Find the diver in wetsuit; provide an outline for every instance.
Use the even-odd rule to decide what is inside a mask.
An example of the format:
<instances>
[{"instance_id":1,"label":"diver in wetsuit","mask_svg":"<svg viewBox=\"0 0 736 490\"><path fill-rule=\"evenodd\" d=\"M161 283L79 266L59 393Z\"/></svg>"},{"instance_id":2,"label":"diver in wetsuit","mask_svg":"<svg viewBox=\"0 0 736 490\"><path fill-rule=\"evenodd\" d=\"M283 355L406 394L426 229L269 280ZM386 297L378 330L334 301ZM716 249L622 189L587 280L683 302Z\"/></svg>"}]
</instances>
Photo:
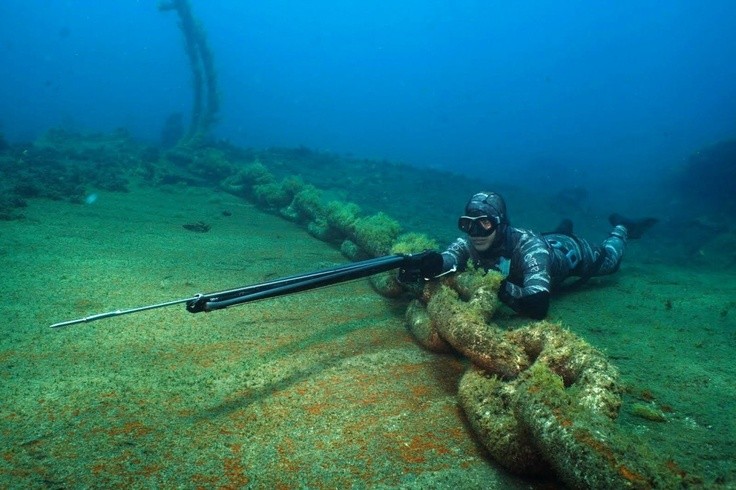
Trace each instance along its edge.
<instances>
[{"instance_id":1,"label":"diver in wetsuit","mask_svg":"<svg viewBox=\"0 0 736 490\"><path fill-rule=\"evenodd\" d=\"M547 315L551 293L570 277L578 277L575 285L582 284L591 277L612 274L619 270L627 239L639 238L646 230L658 221L653 218L631 220L614 213L609 219L614 228L601 245L593 245L587 240L576 237L572 232L572 222L565 220L555 232L539 234L528 230L512 227L508 220L505 202L499 194L492 192L481 192L472 196L465 208L465 214L458 219L458 227L468 236L458 238L442 254L442 270L426 276L431 277L463 270L469 260L482 268L500 270L506 275L498 294L501 301L518 313L536 319L542 319Z\"/></svg>"}]
</instances>

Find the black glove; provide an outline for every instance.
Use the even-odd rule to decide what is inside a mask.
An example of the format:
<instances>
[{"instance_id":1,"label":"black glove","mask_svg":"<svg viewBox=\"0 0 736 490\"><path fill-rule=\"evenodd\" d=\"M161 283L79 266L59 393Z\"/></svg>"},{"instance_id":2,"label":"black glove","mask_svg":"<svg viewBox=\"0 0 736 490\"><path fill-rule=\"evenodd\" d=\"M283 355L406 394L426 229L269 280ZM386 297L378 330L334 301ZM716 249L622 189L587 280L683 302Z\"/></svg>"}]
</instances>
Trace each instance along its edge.
<instances>
[{"instance_id":1,"label":"black glove","mask_svg":"<svg viewBox=\"0 0 736 490\"><path fill-rule=\"evenodd\" d=\"M439 275L443 272L444 264L444 260L441 253L434 251L427 251L417 254L407 255L404 265L399 269L398 280L403 283L411 283L419 281L421 279L430 279Z\"/></svg>"},{"instance_id":2,"label":"black glove","mask_svg":"<svg viewBox=\"0 0 736 490\"><path fill-rule=\"evenodd\" d=\"M550 293L547 291L540 291L530 295L514 298L509 292L507 286L508 280L506 279L501 282L501 286L498 292L498 296L501 302L502 302L516 312L525 316L538 320L544 319L548 312L550 301Z\"/></svg>"},{"instance_id":3,"label":"black glove","mask_svg":"<svg viewBox=\"0 0 736 490\"><path fill-rule=\"evenodd\" d=\"M508 306L513 308L514 299L508 291L507 284L508 280L504 279L500 284L500 287L498 291L498 297L500 301Z\"/></svg>"}]
</instances>

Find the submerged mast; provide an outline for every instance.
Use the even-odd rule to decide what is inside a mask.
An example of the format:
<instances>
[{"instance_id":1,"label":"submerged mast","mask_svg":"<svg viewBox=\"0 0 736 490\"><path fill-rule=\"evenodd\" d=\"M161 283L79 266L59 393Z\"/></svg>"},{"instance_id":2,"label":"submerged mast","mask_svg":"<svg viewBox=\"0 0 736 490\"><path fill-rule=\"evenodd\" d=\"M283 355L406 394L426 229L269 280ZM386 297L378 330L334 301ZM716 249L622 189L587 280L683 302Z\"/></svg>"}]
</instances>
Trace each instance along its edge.
<instances>
[{"instance_id":1,"label":"submerged mast","mask_svg":"<svg viewBox=\"0 0 736 490\"><path fill-rule=\"evenodd\" d=\"M161 12L175 10L180 18L179 26L184 35L185 49L190 62L192 72L193 94L193 101L190 127L186 135L179 141L178 145L196 146L205 139L216 120L216 116L219 110L219 98L217 88L217 78L214 66L214 59L201 23L194 17L188 0L170 0L160 2L158 7Z\"/></svg>"}]
</instances>

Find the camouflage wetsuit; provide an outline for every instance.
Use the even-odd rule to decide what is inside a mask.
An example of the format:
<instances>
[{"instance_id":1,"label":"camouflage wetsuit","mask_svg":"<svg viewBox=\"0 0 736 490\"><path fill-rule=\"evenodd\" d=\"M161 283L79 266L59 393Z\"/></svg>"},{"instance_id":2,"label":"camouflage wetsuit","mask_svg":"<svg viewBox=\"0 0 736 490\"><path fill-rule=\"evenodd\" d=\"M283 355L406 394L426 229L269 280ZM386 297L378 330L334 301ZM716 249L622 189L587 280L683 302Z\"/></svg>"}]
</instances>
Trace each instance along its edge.
<instances>
[{"instance_id":1,"label":"camouflage wetsuit","mask_svg":"<svg viewBox=\"0 0 736 490\"><path fill-rule=\"evenodd\" d=\"M508 273L499 292L499 298L513 310L536 319L544 318L548 311L550 293L560 286L564 280L570 277L580 277L584 281L591 277L612 274L619 269L627 238L627 229L623 226L616 226L606 240L600 245L592 245L586 240L568 234L550 233L539 234L526 230L504 225L498 230L499 234L490 249L479 253L466 237L457 238L442 254L444 271L463 270L469 260L487 270L494 269L506 272L504 262L508 261Z\"/></svg>"}]
</instances>

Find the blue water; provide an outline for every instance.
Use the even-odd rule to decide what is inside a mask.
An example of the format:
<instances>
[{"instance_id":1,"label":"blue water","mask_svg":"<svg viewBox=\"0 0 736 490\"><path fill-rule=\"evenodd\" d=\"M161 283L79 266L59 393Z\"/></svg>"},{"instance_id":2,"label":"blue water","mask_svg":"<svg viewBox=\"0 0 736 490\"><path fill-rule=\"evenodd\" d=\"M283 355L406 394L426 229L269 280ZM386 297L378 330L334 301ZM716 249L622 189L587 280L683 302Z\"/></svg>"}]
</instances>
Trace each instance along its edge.
<instances>
[{"instance_id":1,"label":"blue water","mask_svg":"<svg viewBox=\"0 0 736 490\"><path fill-rule=\"evenodd\" d=\"M564 217L575 220L575 232L595 243L609 233L608 212L658 217L660 222L640 240L631 242L620 274L555 298L553 318L607 353L620 369L628 391L622 421L706 487L734 482L732 369L736 337L736 1L190 0L214 55L221 109L211 135L241 147L288 147L296 150L244 152L232 161L262 158L279 178L298 173L328 196L359 204L367 214L384 211L407 227L441 239L440 248L456 238L456 223L466 200L475 190L498 190L506 197L513 225L547 232ZM293 257L272 247L295 239L270 220L264 228L249 206L181 183L195 170L197 178L231 176L213 151L212 160L195 169L186 157L207 159L208 151L160 153L119 138L71 138L68 132L56 132L56 147L7 147L35 140L51 128L107 133L123 127L142 142L160 145L165 121L181 112L185 125L192 109L192 77L176 13L159 11L155 0L0 0L0 267L9 294L1 361L8 408L0 418L0 432L10 442L0 461L0 476L18 486L105 485L106 482L243 482L243 467L229 465L232 460L256 467L255 479L284 474L296 485L322 480L337 453L315 459L313 439L328 433L361 459L374 446L393 451L393 460L373 464L397 480L426 471L428 486L463 473L468 480L494 468L474 456L464 459L451 473L434 473L387 447L398 442L396 420L433 437L444 432L421 413L395 404L396 412L366 408L376 396L357 396L364 410L353 411L354 400L331 386L337 357L376 347L395 355L394 325L370 318L376 312L310 303L320 314L310 321L335 333L336 350L325 358L317 349L327 340L287 315L234 312L212 322L226 322L168 340L146 334L142 328L105 334L111 326L60 332L38 341L51 322L160 301L193 293L189 286L217 290L244 283L243 270L262 278L281 277L294 267L305 273L298 243ZM209 242L236 255L232 268L220 254L204 253L209 262L187 261L172 279L170 262ZM450 376L431 388L443 417L457 418ZM150 358L164 352L163 376L185 372L163 390L156 375L139 377ZM661 408L668 423L632 419L631 400ZM138 178L159 179L128 198L110 192L126 188L126 164ZM189 225L203 218L213 222L212 235L190 250ZM450 374L456 378L461 364L427 361L428 381ZM468 444L464 453L425 443L426 453L453 459L457 454L475 455L474 441L452 431ZM300 357L279 354L285 344L303 346L302 333L320 341ZM347 322L355 333L365 324L378 325L391 339L375 332L355 340L336 324ZM135 320L166 333L178 320L160 315ZM266 460L291 452L307 474ZM23 209L26 200L42 196L86 204L75 209L53 200ZM419 400L427 389L415 370L393 371L420 382L412 397ZM334 415L320 416L325 399L339 400ZM379 438L352 437L368 421ZM12 296L29 291L46 300L30 304ZM136 253L155 264L141 276ZM131 245L129 258L104 244ZM243 358L241 347L252 344L260 354ZM241 453L240 430L245 444L269 440ZM418 175L423 168L461 172ZM285 363L263 368L260 363L282 357ZM265 243L267 252L239 249ZM294 451L299 431L310 436ZM304 385L319 388L304 397Z\"/></svg>"},{"instance_id":2,"label":"blue water","mask_svg":"<svg viewBox=\"0 0 736 490\"><path fill-rule=\"evenodd\" d=\"M551 190L582 185L593 192L622 185L648 192L699 148L736 135L736 3L730 0L690 1L571 1L499 2L485 0L323 1L274 0L262 3L233 0L192 0L192 9L204 26L215 58L222 108L214 135L245 147L299 146L408 163L419 167L448 168L489 179ZM190 113L191 76L175 14L158 12L154 1L97 1L3 0L0 4L0 130L10 142L31 140L52 126L100 132L124 126L139 138L158 142L165 119L173 112Z\"/></svg>"}]
</instances>

